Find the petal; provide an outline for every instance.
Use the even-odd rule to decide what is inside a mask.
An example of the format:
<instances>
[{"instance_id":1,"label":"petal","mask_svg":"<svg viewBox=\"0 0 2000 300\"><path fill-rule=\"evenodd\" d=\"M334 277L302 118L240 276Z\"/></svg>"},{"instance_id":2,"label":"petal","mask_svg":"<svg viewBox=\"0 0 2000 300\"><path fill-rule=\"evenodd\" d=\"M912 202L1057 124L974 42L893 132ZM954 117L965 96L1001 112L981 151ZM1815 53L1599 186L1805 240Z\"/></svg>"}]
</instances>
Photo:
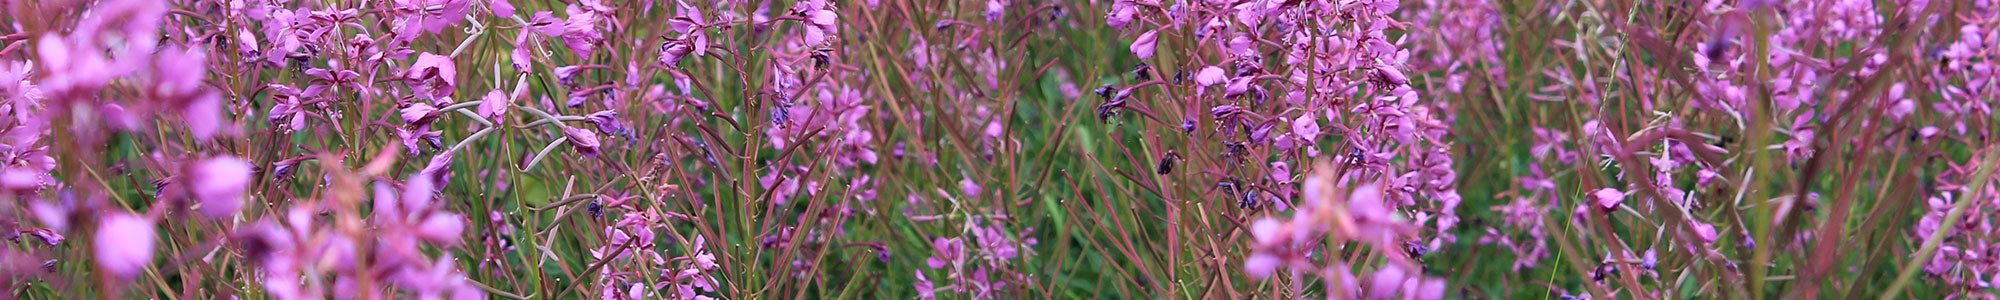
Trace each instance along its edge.
<instances>
[{"instance_id":1,"label":"petal","mask_svg":"<svg viewBox=\"0 0 2000 300\"><path fill-rule=\"evenodd\" d=\"M1130 49L1139 59L1143 60L1150 59L1154 56L1157 39L1157 29L1142 34L1131 44Z\"/></svg>"}]
</instances>

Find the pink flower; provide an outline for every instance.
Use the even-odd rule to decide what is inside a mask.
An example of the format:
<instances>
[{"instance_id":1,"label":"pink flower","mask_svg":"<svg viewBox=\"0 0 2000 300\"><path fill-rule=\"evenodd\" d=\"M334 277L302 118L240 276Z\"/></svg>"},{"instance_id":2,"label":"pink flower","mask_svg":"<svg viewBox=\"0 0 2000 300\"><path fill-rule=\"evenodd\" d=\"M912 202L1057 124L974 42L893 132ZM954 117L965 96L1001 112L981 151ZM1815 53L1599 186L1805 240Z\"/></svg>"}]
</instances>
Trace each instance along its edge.
<instances>
[{"instance_id":1,"label":"pink flower","mask_svg":"<svg viewBox=\"0 0 2000 300\"><path fill-rule=\"evenodd\" d=\"M978 198L982 191L982 187L969 177L961 179L959 183L962 193L968 198Z\"/></svg>"},{"instance_id":2,"label":"pink flower","mask_svg":"<svg viewBox=\"0 0 2000 300\"><path fill-rule=\"evenodd\" d=\"M1384 203L1382 189L1376 184L1370 183L1355 188L1348 198L1348 211L1352 218L1355 225L1354 234L1356 240L1371 243L1378 247L1394 247L1395 240L1399 234L1397 226L1399 226L1394 211Z\"/></svg>"},{"instance_id":3,"label":"pink flower","mask_svg":"<svg viewBox=\"0 0 2000 300\"><path fill-rule=\"evenodd\" d=\"M1111 10L1106 17L1106 24L1114 28L1121 29L1130 24L1137 17L1139 6L1135 4L1130 0L1117 0L1113 2Z\"/></svg>"},{"instance_id":4,"label":"pink flower","mask_svg":"<svg viewBox=\"0 0 2000 300\"><path fill-rule=\"evenodd\" d=\"M455 91L455 87L457 74L454 63L450 57L425 52L420 54L418 58L404 75L405 79L410 80L412 88L418 96L428 99L439 99L448 97Z\"/></svg>"},{"instance_id":5,"label":"pink flower","mask_svg":"<svg viewBox=\"0 0 2000 300\"><path fill-rule=\"evenodd\" d=\"M126 213L118 212L108 214L98 227L93 241L96 261L103 270L125 279L130 279L142 273L151 263L156 235L155 228L149 220Z\"/></svg>"},{"instance_id":6,"label":"pink flower","mask_svg":"<svg viewBox=\"0 0 2000 300\"><path fill-rule=\"evenodd\" d=\"M236 214L244 205L243 193L252 180L253 165L243 160L229 156L219 156L196 164L188 176L193 198L201 204L200 212L209 218L219 220L228 218Z\"/></svg>"},{"instance_id":7,"label":"pink flower","mask_svg":"<svg viewBox=\"0 0 2000 300\"><path fill-rule=\"evenodd\" d=\"M1207 66L1196 73L1195 80L1198 86L1205 87L1221 83L1227 79L1224 69L1214 66Z\"/></svg>"},{"instance_id":8,"label":"pink flower","mask_svg":"<svg viewBox=\"0 0 2000 300\"><path fill-rule=\"evenodd\" d=\"M918 298L928 300L936 299L936 289L934 283L929 280L920 270L916 272L914 272L917 280L914 286L915 289L918 294Z\"/></svg>"},{"instance_id":9,"label":"pink flower","mask_svg":"<svg viewBox=\"0 0 2000 300\"><path fill-rule=\"evenodd\" d=\"M434 121L442 115L442 111L432 104L421 102L411 103L407 106L400 109L399 113L401 117L410 128L419 128L424 127Z\"/></svg>"},{"instance_id":10,"label":"pink flower","mask_svg":"<svg viewBox=\"0 0 2000 300\"><path fill-rule=\"evenodd\" d=\"M989 22L996 22L1000 20L1004 13L1006 5L997 0L989 0L984 4L986 5L985 16Z\"/></svg>"},{"instance_id":11,"label":"pink flower","mask_svg":"<svg viewBox=\"0 0 2000 300\"><path fill-rule=\"evenodd\" d=\"M578 57L587 58L592 54L595 49L596 45L604 41L604 37L597 27L599 19L599 13L585 6L570 5L566 9L569 18L559 25L562 31L559 35L563 41Z\"/></svg>"},{"instance_id":12,"label":"pink flower","mask_svg":"<svg viewBox=\"0 0 2000 300\"><path fill-rule=\"evenodd\" d=\"M1289 246L1290 239L1294 234L1281 222L1275 219L1265 218L1258 221L1252 225L1252 234L1256 241L1258 250L1244 262L1246 272L1254 278L1262 279L1267 278L1278 268L1285 264L1285 259L1277 255L1276 251L1267 251Z\"/></svg>"},{"instance_id":13,"label":"pink flower","mask_svg":"<svg viewBox=\"0 0 2000 300\"><path fill-rule=\"evenodd\" d=\"M809 0L801 2L794 7L795 12L805 17L807 22L804 27L804 42L809 46L822 46L826 44L829 35L838 34L838 13L832 10L834 5L821 0Z\"/></svg>"},{"instance_id":14,"label":"pink flower","mask_svg":"<svg viewBox=\"0 0 2000 300\"><path fill-rule=\"evenodd\" d=\"M1593 192L1592 196L1596 205L1605 210L1615 210L1622 202L1627 195L1618 189L1608 188L1603 188Z\"/></svg>"},{"instance_id":15,"label":"pink flower","mask_svg":"<svg viewBox=\"0 0 2000 300\"><path fill-rule=\"evenodd\" d=\"M477 108L477 111L480 116L496 122L500 122L499 118L505 114L511 103L512 98L498 89L496 89L486 94L482 99L480 104Z\"/></svg>"},{"instance_id":16,"label":"pink flower","mask_svg":"<svg viewBox=\"0 0 2000 300\"><path fill-rule=\"evenodd\" d=\"M1150 59L1154 56L1157 39L1157 29L1142 34L1131 44L1130 49L1140 60L1145 60Z\"/></svg>"},{"instance_id":17,"label":"pink flower","mask_svg":"<svg viewBox=\"0 0 2000 300\"><path fill-rule=\"evenodd\" d=\"M596 133L589 130L576 127L566 127L562 130L564 135L569 138L569 143L576 148L578 152L591 157L595 157L599 150L600 145L598 137Z\"/></svg>"},{"instance_id":18,"label":"pink flower","mask_svg":"<svg viewBox=\"0 0 2000 300\"><path fill-rule=\"evenodd\" d=\"M1319 135L1320 129L1312 114L1305 114L1293 120L1291 125L1294 134L1302 138L1306 139L1307 143L1313 143L1315 138Z\"/></svg>"},{"instance_id":19,"label":"pink flower","mask_svg":"<svg viewBox=\"0 0 2000 300\"><path fill-rule=\"evenodd\" d=\"M22 168L6 167L8 168L0 168L0 187L10 191L25 192L31 192L41 189L47 180L46 173L32 171Z\"/></svg>"},{"instance_id":20,"label":"pink flower","mask_svg":"<svg viewBox=\"0 0 2000 300\"><path fill-rule=\"evenodd\" d=\"M195 98L182 108L181 115L186 122L192 134L199 140L206 140L212 138L223 131L226 121L222 114L222 105L219 94L205 92Z\"/></svg>"},{"instance_id":21,"label":"pink flower","mask_svg":"<svg viewBox=\"0 0 2000 300\"><path fill-rule=\"evenodd\" d=\"M457 244L464 229L464 221L462 217L453 213L435 213L424 219L418 226L418 236L433 243L449 246Z\"/></svg>"},{"instance_id":22,"label":"pink flower","mask_svg":"<svg viewBox=\"0 0 2000 300\"><path fill-rule=\"evenodd\" d=\"M1392 299L1406 280L1410 279L1409 274L1401 267L1398 264L1390 263L1377 270L1370 276L1367 288L1368 294L1370 299Z\"/></svg>"},{"instance_id":23,"label":"pink flower","mask_svg":"<svg viewBox=\"0 0 2000 300\"><path fill-rule=\"evenodd\" d=\"M1711 243L1715 242L1719 237L1715 228L1709 224L1696 221L1692 221L1688 224L1694 229L1697 236L1701 238L1704 242Z\"/></svg>"},{"instance_id":24,"label":"pink flower","mask_svg":"<svg viewBox=\"0 0 2000 300\"><path fill-rule=\"evenodd\" d=\"M491 12L497 16L503 18L515 16L516 9L508 0L488 0L488 6Z\"/></svg>"},{"instance_id":25,"label":"pink flower","mask_svg":"<svg viewBox=\"0 0 2000 300\"><path fill-rule=\"evenodd\" d=\"M937 255L931 257L926 260L927 265L934 269L941 269L948 265L956 265L962 263L966 257L964 251L964 245L963 240L957 239L935 238L931 244Z\"/></svg>"}]
</instances>

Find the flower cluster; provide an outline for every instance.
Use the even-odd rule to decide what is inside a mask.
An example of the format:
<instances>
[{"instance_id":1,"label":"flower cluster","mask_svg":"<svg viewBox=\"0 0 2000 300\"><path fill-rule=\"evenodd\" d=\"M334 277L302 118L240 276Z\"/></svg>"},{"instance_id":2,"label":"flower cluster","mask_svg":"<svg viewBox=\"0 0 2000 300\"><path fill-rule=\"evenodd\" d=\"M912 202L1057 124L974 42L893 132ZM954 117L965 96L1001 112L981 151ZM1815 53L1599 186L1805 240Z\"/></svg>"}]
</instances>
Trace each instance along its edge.
<instances>
[{"instance_id":1,"label":"flower cluster","mask_svg":"<svg viewBox=\"0 0 2000 300\"><path fill-rule=\"evenodd\" d=\"M1737 298L1884 295L1907 298L1992 298L2000 272L2000 185L1995 110L2000 94L2000 1L1712 0L1692 3L1615 1L1281 0L694 1L516 0L0 0L0 234L0 286L22 298L598 298L603 299L1160 297L1402 299L1550 296L1589 298Z\"/></svg>"},{"instance_id":2,"label":"flower cluster","mask_svg":"<svg viewBox=\"0 0 2000 300\"><path fill-rule=\"evenodd\" d=\"M1898 259L1924 260L1931 293L1960 297L1990 297L1992 263L1981 259L1992 234L1982 226L1996 217L1962 201L1989 202L2000 194L1975 192L1975 171L1992 149L1992 83L1994 2L1716 1L1672 18L1689 18L1685 32L1658 32L1659 18L1612 15L1598 9L1658 11L1659 3L1589 8L1557 7L1525 14L1553 16L1576 31L1492 38L1507 27L1505 13L1483 2L1431 3L1409 14L1434 32L1418 33L1417 50L1430 60L1420 70L1443 73L1425 85L1437 97L1476 99L1521 94L1540 101L1521 104L1453 101L1510 116L1480 121L1501 124L1525 144L1528 155L1500 164L1517 179L1501 196L1512 200L1489 209L1501 222L1489 223L1478 243L1508 250L1514 271L1549 267L1544 259L1576 261L1551 248L1561 241L1602 259L1587 263L1586 297L1677 295L1688 292L1673 288L1689 275L1728 279L1797 272L1800 285L1786 286L1785 295L1845 294L1882 288L1824 283L1867 279L1875 265L1850 268L1839 253L1874 253L1889 243L1935 247L1938 254L1892 255ZM1775 296L1771 285L1748 283L1708 292L1753 297ZM1514 61L1492 55L1526 46L1552 54L1517 56ZM1896 224L1897 207L1906 207L1925 216ZM1914 269L1903 269L1884 281L1907 281ZM1962 211L1961 222L1945 222L1953 209ZM1909 168L1936 168L1942 172L1911 172ZM1784 258L1794 263L1766 265Z\"/></svg>"}]
</instances>

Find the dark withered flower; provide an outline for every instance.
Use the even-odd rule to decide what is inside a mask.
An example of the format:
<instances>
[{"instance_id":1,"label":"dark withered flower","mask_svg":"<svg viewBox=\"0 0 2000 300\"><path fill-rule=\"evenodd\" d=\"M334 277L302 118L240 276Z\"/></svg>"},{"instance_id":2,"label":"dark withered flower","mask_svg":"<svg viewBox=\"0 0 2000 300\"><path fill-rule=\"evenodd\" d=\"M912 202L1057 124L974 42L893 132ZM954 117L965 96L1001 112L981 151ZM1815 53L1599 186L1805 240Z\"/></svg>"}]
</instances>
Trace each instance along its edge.
<instances>
[{"instance_id":1,"label":"dark withered flower","mask_svg":"<svg viewBox=\"0 0 2000 300\"><path fill-rule=\"evenodd\" d=\"M1160 159L1157 167L1156 173L1162 175L1170 174L1173 170L1177 161L1181 159L1181 155L1176 152L1178 151L1170 150Z\"/></svg>"}]
</instances>

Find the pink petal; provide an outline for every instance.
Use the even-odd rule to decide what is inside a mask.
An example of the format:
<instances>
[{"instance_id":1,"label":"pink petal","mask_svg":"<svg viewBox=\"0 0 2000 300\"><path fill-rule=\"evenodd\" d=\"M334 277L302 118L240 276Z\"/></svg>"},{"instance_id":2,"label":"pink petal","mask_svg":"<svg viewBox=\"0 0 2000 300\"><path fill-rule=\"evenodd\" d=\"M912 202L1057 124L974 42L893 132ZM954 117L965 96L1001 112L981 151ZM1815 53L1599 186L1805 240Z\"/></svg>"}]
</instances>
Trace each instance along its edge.
<instances>
[{"instance_id":1,"label":"pink petal","mask_svg":"<svg viewBox=\"0 0 2000 300\"><path fill-rule=\"evenodd\" d=\"M221 156L199 163L190 175L195 200L201 204L200 212L209 218L219 220L228 218L236 214L244 205L243 193L252 180L253 167L249 162L230 156Z\"/></svg>"},{"instance_id":2,"label":"pink petal","mask_svg":"<svg viewBox=\"0 0 2000 300\"><path fill-rule=\"evenodd\" d=\"M1253 278L1260 279L1264 279L1269 278L1274 271L1282 264L1282 260L1272 255L1260 253L1253 255L1244 261L1244 266L1246 273Z\"/></svg>"},{"instance_id":3,"label":"pink petal","mask_svg":"<svg viewBox=\"0 0 2000 300\"><path fill-rule=\"evenodd\" d=\"M442 245L456 245L460 239L460 235L464 229L464 221L458 214L441 213L439 214L434 214L427 218L419 225L418 232L419 236L429 241Z\"/></svg>"},{"instance_id":4,"label":"pink petal","mask_svg":"<svg viewBox=\"0 0 2000 300\"><path fill-rule=\"evenodd\" d=\"M1221 83L1227 79L1223 69L1215 66L1209 66L1200 70L1197 74L1195 78L1196 83L1200 86L1210 86Z\"/></svg>"},{"instance_id":5,"label":"pink petal","mask_svg":"<svg viewBox=\"0 0 2000 300\"><path fill-rule=\"evenodd\" d=\"M126 213L110 213L98 227L93 241L96 261L102 270L125 279L131 279L142 273L151 264L156 234L152 221Z\"/></svg>"},{"instance_id":6,"label":"pink petal","mask_svg":"<svg viewBox=\"0 0 2000 300\"><path fill-rule=\"evenodd\" d=\"M1625 193L1616 189L1608 188L1603 188L1592 193L1596 204L1601 208L1607 210L1612 210L1618 207L1626 197Z\"/></svg>"},{"instance_id":7,"label":"pink petal","mask_svg":"<svg viewBox=\"0 0 2000 300\"><path fill-rule=\"evenodd\" d=\"M1153 30L1140 35L1131 45L1130 49L1139 59L1144 60L1150 59L1154 56L1157 39L1157 30Z\"/></svg>"}]
</instances>

